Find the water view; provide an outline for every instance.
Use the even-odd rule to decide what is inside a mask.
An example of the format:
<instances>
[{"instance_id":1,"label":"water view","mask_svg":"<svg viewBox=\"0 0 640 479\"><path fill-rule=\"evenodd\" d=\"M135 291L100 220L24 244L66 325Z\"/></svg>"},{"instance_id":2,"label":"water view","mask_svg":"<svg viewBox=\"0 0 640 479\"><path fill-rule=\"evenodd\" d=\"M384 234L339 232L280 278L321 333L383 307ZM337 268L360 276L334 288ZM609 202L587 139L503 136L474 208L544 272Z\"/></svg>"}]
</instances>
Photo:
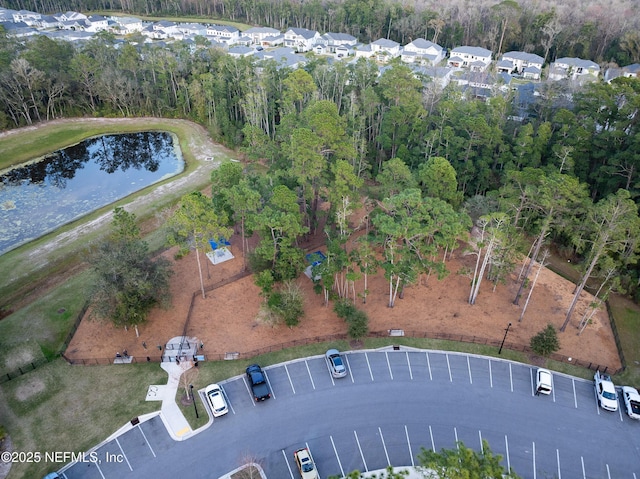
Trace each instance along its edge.
<instances>
[{"instance_id":1,"label":"water view","mask_svg":"<svg viewBox=\"0 0 640 479\"><path fill-rule=\"evenodd\" d=\"M172 135L162 132L145 132L132 134L108 135L86 140L79 144L53 153L40 161L20 166L0 176L0 254L46 234L71 221L116 201L147 186L180 173L184 167L184 161L178 147L174 145Z\"/></svg>"}]
</instances>

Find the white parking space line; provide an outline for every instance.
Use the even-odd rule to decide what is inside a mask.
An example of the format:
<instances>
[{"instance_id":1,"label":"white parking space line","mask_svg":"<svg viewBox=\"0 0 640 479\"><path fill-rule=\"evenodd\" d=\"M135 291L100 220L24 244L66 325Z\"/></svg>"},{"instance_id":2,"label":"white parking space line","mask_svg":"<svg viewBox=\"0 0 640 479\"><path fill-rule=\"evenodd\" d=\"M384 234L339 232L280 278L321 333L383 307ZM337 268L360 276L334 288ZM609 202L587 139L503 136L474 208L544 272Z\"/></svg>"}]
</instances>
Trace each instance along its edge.
<instances>
[{"instance_id":1,"label":"white parking space line","mask_svg":"<svg viewBox=\"0 0 640 479\"><path fill-rule=\"evenodd\" d=\"M533 369L530 369L531 390L531 395L534 396L535 394L535 389L533 373Z\"/></svg>"},{"instance_id":2,"label":"white parking space line","mask_svg":"<svg viewBox=\"0 0 640 479\"><path fill-rule=\"evenodd\" d=\"M236 414L228 395L222 386L220 386L221 389L227 403L231 410L234 415Z\"/></svg>"},{"instance_id":3,"label":"white parking space line","mask_svg":"<svg viewBox=\"0 0 640 479\"><path fill-rule=\"evenodd\" d=\"M509 363L509 368L510 384L511 392L513 392L513 385L512 368L511 363Z\"/></svg>"},{"instance_id":4,"label":"white parking space line","mask_svg":"<svg viewBox=\"0 0 640 479\"><path fill-rule=\"evenodd\" d=\"M433 380L432 375L431 367L430 366L429 354L427 351L426 355L427 363L429 374L430 380Z\"/></svg>"},{"instance_id":5,"label":"white parking space line","mask_svg":"<svg viewBox=\"0 0 640 479\"><path fill-rule=\"evenodd\" d=\"M597 393L595 388L594 386L593 393L594 391L595 404L596 410L598 415L600 415L600 408L598 402L598 398Z\"/></svg>"},{"instance_id":6,"label":"white parking space line","mask_svg":"<svg viewBox=\"0 0 640 479\"><path fill-rule=\"evenodd\" d=\"M619 403L618 406L619 406L618 409L619 414L620 418L620 421L623 422L622 408Z\"/></svg>"},{"instance_id":7,"label":"white parking space line","mask_svg":"<svg viewBox=\"0 0 640 479\"><path fill-rule=\"evenodd\" d=\"M511 471L510 460L509 450L508 441L507 435L505 435L505 440L506 454L507 468L507 472L509 472Z\"/></svg>"},{"instance_id":8,"label":"white parking space line","mask_svg":"<svg viewBox=\"0 0 640 479\"><path fill-rule=\"evenodd\" d=\"M408 354L408 352L405 352L410 375L410 379L413 380L413 378L412 371Z\"/></svg>"},{"instance_id":9,"label":"white parking space line","mask_svg":"<svg viewBox=\"0 0 640 479\"><path fill-rule=\"evenodd\" d=\"M308 365L308 363L305 359L306 370L307 369L310 379L313 389L315 390L316 388L311 374L310 369ZM331 377L331 374L330 375Z\"/></svg>"},{"instance_id":10,"label":"white parking space line","mask_svg":"<svg viewBox=\"0 0 640 479\"><path fill-rule=\"evenodd\" d=\"M348 360L348 356L345 356L345 358L349 372L349 375L351 379L352 383L354 383L354 378L353 373ZM332 379L332 384L333 382L333 377ZM335 383L334 384L335 386Z\"/></svg>"},{"instance_id":11,"label":"white parking space line","mask_svg":"<svg viewBox=\"0 0 640 479\"><path fill-rule=\"evenodd\" d=\"M551 376L552 394L554 404L556 402L555 391L553 375Z\"/></svg>"},{"instance_id":12,"label":"white parking space line","mask_svg":"<svg viewBox=\"0 0 640 479\"><path fill-rule=\"evenodd\" d=\"M242 379L246 389L251 399L251 401L254 407L255 407L255 399L248 385L244 376L243 375Z\"/></svg>"},{"instance_id":13,"label":"white parking space line","mask_svg":"<svg viewBox=\"0 0 640 479\"><path fill-rule=\"evenodd\" d=\"M633 474L634 479L638 479L636 477L635 471Z\"/></svg>"},{"instance_id":14,"label":"white parking space line","mask_svg":"<svg viewBox=\"0 0 640 479\"><path fill-rule=\"evenodd\" d=\"M284 450L282 450L283 457L284 459L290 474L291 479L294 479L294 476L288 461L287 458L286 454Z\"/></svg>"},{"instance_id":15,"label":"white parking space line","mask_svg":"<svg viewBox=\"0 0 640 479\"><path fill-rule=\"evenodd\" d=\"M586 474L585 470L584 461L583 457L581 455L581 463L582 467L583 479L586 479Z\"/></svg>"},{"instance_id":16,"label":"white parking space line","mask_svg":"<svg viewBox=\"0 0 640 479\"><path fill-rule=\"evenodd\" d=\"M574 397L574 405L576 409L578 407L577 402L577 398L575 386L575 380L572 378L573 393Z\"/></svg>"},{"instance_id":17,"label":"white parking space line","mask_svg":"<svg viewBox=\"0 0 640 479\"><path fill-rule=\"evenodd\" d=\"M342 466L341 462L336 449L334 441L331 435L330 434L330 438L335 455L341 472L341 476L344 477L345 475L344 470Z\"/></svg>"},{"instance_id":18,"label":"white parking space line","mask_svg":"<svg viewBox=\"0 0 640 479\"><path fill-rule=\"evenodd\" d=\"M276 396L272 387L266 371L267 370L263 370L265 378L267 382L273 398L276 399ZM293 384L291 384L292 388L293 390ZM295 391L294 389L294 393L295 395ZM288 375L288 370L287 373ZM285 366L286 368L286 365Z\"/></svg>"},{"instance_id":19,"label":"white parking space line","mask_svg":"<svg viewBox=\"0 0 640 479\"><path fill-rule=\"evenodd\" d=\"M412 467L415 467L414 459L413 456L412 449L408 433L408 429L406 425L404 427L408 445L410 457L411 457L411 463ZM634 476L635 478L635 473Z\"/></svg>"},{"instance_id":20,"label":"white parking space line","mask_svg":"<svg viewBox=\"0 0 640 479\"><path fill-rule=\"evenodd\" d=\"M119 447L126 462L131 472L133 469L117 437L116 436L115 440Z\"/></svg>"},{"instance_id":21,"label":"white parking space line","mask_svg":"<svg viewBox=\"0 0 640 479\"><path fill-rule=\"evenodd\" d=\"M607 462L606 467L607 471L607 475L608 479L612 479L611 478L609 467Z\"/></svg>"},{"instance_id":22,"label":"white parking space line","mask_svg":"<svg viewBox=\"0 0 640 479\"><path fill-rule=\"evenodd\" d=\"M536 461L535 446L535 442L532 442L532 450L533 468L533 479L536 479Z\"/></svg>"},{"instance_id":23,"label":"white parking space line","mask_svg":"<svg viewBox=\"0 0 640 479\"><path fill-rule=\"evenodd\" d=\"M385 351L385 354L388 367L390 375L391 380L393 380L393 375L390 364L389 359L388 352Z\"/></svg>"},{"instance_id":24,"label":"white parking space line","mask_svg":"<svg viewBox=\"0 0 640 479\"><path fill-rule=\"evenodd\" d=\"M467 356L467 361L469 376L470 384L473 384L472 377L472 375L470 365L470 360L468 354Z\"/></svg>"},{"instance_id":25,"label":"white parking space line","mask_svg":"<svg viewBox=\"0 0 640 479\"><path fill-rule=\"evenodd\" d=\"M459 441L457 431L457 429L458 428L454 427L454 434L456 446L456 447L459 451Z\"/></svg>"},{"instance_id":26,"label":"white parking space line","mask_svg":"<svg viewBox=\"0 0 640 479\"><path fill-rule=\"evenodd\" d=\"M368 368L370 373L371 381L373 382L374 380L371 368L368 357L367 353L365 351L365 356Z\"/></svg>"},{"instance_id":27,"label":"white parking space line","mask_svg":"<svg viewBox=\"0 0 640 479\"><path fill-rule=\"evenodd\" d=\"M385 454L387 460L388 466L391 466L391 464L386 446L384 439L383 434L380 427L378 427L379 432L381 440Z\"/></svg>"},{"instance_id":28,"label":"white parking space line","mask_svg":"<svg viewBox=\"0 0 640 479\"><path fill-rule=\"evenodd\" d=\"M103 473L98 463L98 462L93 463L95 464L102 478L102 479L106 479L106 478Z\"/></svg>"},{"instance_id":29,"label":"white parking space line","mask_svg":"<svg viewBox=\"0 0 640 479\"><path fill-rule=\"evenodd\" d=\"M432 446L432 450L435 454L436 451L435 446L434 439L432 431L431 425L429 425L429 430L431 441Z\"/></svg>"},{"instance_id":30,"label":"white parking space line","mask_svg":"<svg viewBox=\"0 0 640 479\"><path fill-rule=\"evenodd\" d=\"M561 479L561 473L560 464L559 451L560 450L556 449L557 462L558 474L558 479Z\"/></svg>"},{"instance_id":31,"label":"white parking space line","mask_svg":"<svg viewBox=\"0 0 640 479\"><path fill-rule=\"evenodd\" d=\"M146 437L140 425L137 426L137 427L141 433L147 445L152 453L154 457L157 457L154 451Z\"/></svg>"},{"instance_id":32,"label":"white parking space line","mask_svg":"<svg viewBox=\"0 0 640 479\"><path fill-rule=\"evenodd\" d=\"M369 472L363 453L360 445L356 431L354 429L354 434L357 444L363 463L364 467L366 472Z\"/></svg>"},{"instance_id":33,"label":"white parking space line","mask_svg":"<svg viewBox=\"0 0 640 479\"><path fill-rule=\"evenodd\" d=\"M284 367L287 374L288 379L291 387L294 394L296 394L296 392L290 375L286 364L285 363Z\"/></svg>"},{"instance_id":34,"label":"white parking space line","mask_svg":"<svg viewBox=\"0 0 640 479\"><path fill-rule=\"evenodd\" d=\"M479 436L480 445L481 453L484 454L484 450L482 437L481 430L478 430Z\"/></svg>"},{"instance_id":35,"label":"white parking space line","mask_svg":"<svg viewBox=\"0 0 640 479\"><path fill-rule=\"evenodd\" d=\"M491 365L492 363L490 359L488 361L489 371L490 383L490 387L493 388L492 370L492 366Z\"/></svg>"},{"instance_id":36,"label":"white parking space line","mask_svg":"<svg viewBox=\"0 0 640 479\"><path fill-rule=\"evenodd\" d=\"M449 358L448 354L445 354L448 368L449 374L450 382L452 382L452 377L450 365Z\"/></svg>"}]
</instances>

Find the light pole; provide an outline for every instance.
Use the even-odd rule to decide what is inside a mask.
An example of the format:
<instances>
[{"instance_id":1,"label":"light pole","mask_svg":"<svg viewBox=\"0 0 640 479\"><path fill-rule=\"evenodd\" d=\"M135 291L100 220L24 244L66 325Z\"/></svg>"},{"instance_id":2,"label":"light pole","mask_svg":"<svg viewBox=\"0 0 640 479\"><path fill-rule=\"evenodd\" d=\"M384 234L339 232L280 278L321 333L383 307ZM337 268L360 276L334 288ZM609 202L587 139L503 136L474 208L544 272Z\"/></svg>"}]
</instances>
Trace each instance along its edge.
<instances>
[{"instance_id":1,"label":"light pole","mask_svg":"<svg viewBox=\"0 0 640 479\"><path fill-rule=\"evenodd\" d=\"M509 331L509 329L512 324L513 323L509 322L504 335L498 354L501 354L507 335Z\"/></svg>"},{"instance_id":2,"label":"light pole","mask_svg":"<svg viewBox=\"0 0 640 479\"><path fill-rule=\"evenodd\" d=\"M196 402L193 391L193 386L191 383L189 386L190 388L192 400L193 400L196 417L197 418L199 418Z\"/></svg>"}]
</instances>

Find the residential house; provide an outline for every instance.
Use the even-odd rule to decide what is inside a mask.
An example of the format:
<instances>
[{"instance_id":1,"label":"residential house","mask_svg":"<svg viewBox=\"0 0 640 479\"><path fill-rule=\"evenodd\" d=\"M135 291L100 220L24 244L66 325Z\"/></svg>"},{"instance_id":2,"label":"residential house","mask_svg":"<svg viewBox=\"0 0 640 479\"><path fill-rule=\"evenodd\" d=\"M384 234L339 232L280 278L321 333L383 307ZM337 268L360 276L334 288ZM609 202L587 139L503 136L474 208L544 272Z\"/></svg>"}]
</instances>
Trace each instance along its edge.
<instances>
[{"instance_id":1,"label":"residential house","mask_svg":"<svg viewBox=\"0 0 640 479\"><path fill-rule=\"evenodd\" d=\"M283 34L279 34L277 35L267 36L263 38L261 42L261 46L266 47L276 47L284 44L284 36Z\"/></svg>"},{"instance_id":2,"label":"residential house","mask_svg":"<svg viewBox=\"0 0 640 479\"><path fill-rule=\"evenodd\" d=\"M285 47L292 48L299 52L306 52L311 51L316 42L320 39L320 35L318 32L302 28L289 28L284 35L284 43Z\"/></svg>"},{"instance_id":3,"label":"residential house","mask_svg":"<svg viewBox=\"0 0 640 479\"><path fill-rule=\"evenodd\" d=\"M113 19L119 26L122 33L126 34L130 34L136 32L141 32L144 28L142 20L134 17L113 17Z\"/></svg>"},{"instance_id":4,"label":"residential house","mask_svg":"<svg viewBox=\"0 0 640 479\"><path fill-rule=\"evenodd\" d=\"M281 47L273 50L264 50L256 52L255 55L256 59L261 62L272 61L277 64L277 69L286 68L296 69L303 66L306 62L304 56L297 54L293 49L286 47ZM257 70L261 72L261 69Z\"/></svg>"},{"instance_id":5,"label":"residential house","mask_svg":"<svg viewBox=\"0 0 640 479\"><path fill-rule=\"evenodd\" d=\"M378 61L386 61L392 58L400 56L401 51L401 47L399 43L388 39L383 38L375 41L371 43L371 48L372 52L375 56Z\"/></svg>"},{"instance_id":6,"label":"residential house","mask_svg":"<svg viewBox=\"0 0 640 479\"><path fill-rule=\"evenodd\" d=\"M544 60L540 55L518 51L512 51L504 54L502 56L501 62L510 62L513 66L513 70L507 73L511 74L514 71L521 74L526 67L534 67L541 71L544 64Z\"/></svg>"},{"instance_id":7,"label":"residential house","mask_svg":"<svg viewBox=\"0 0 640 479\"><path fill-rule=\"evenodd\" d=\"M451 50L447 65L456 68L463 68L479 72L485 71L491 63L492 53L490 50L479 47L467 46L460 46Z\"/></svg>"},{"instance_id":8,"label":"residential house","mask_svg":"<svg viewBox=\"0 0 640 479\"><path fill-rule=\"evenodd\" d=\"M157 22L156 22L151 25L154 32L157 32L159 36L158 37L152 36L152 38L160 38L164 39L177 36L182 36L180 30L178 26L175 22L166 20L162 20Z\"/></svg>"},{"instance_id":9,"label":"residential house","mask_svg":"<svg viewBox=\"0 0 640 479\"><path fill-rule=\"evenodd\" d=\"M209 25L206 30L207 37L213 37L216 41L228 44L232 44L236 42L240 37L240 32L238 28L232 26L226 25Z\"/></svg>"},{"instance_id":10,"label":"residential house","mask_svg":"<svg viewBox=\"0 0 640 479\"><path fill-rule=\"evenodd\" d=\"M60 24L59 20L52 16L48 15L43 15L40 19L37 24L40 29L50 29L59 28Z\"/></svg>"},{"instance_id":11,"label":"residential house","mask_svg":"<svg viewBox=\"0 0 640 479\"><path fill-rule=\"evenodd\" d=\"M14 20L14 14L17 13L15 10L8 9L0 7L0 23L9 22L13 22Z\"/></svg>"},{"instance_id":12,"label":"residential house","mask_svg":"<svg viewBox=\"0 0 640 479\"><path fill-rule=\"evenodd\" d=\"M59 14L52 15L61 22L66 22L73 21L84 22L87 18L87 16L81 13L76 12L72 11L67 11L67 12Z\"/></svg>"},{"instance_id":13,"label":"residential house","mask_svg":"<svg viewBox=\"0 0 640 479\"><path fill-rule=\"evenodd\" d=\"M355 58L357 59L362 57L365 58L371 58L374 54L372 48L370 44L358 44L352 48L355 54Z\"/></svg>"},{"instance_id":14,"label":"residential house","mask_svg":"<svg viewBox=\"0 0 640 479\"><path fill-rule=\"evenodd\" d=\"M264 27L253 27L246 30L241 34L251 38L254 44L262 44L263 39L266 37L274 37L282 34L278 29Z\"/></svg>"},{"instance_id":15,"label":"residential house","mask_svg":"<svg viewBox=\"0 0 640 479\"><path fill-rule=\"evenodd\" d=\"M523 68L522 72L522 76L526 79L535 80L540 80L541 78L542 73L542 69L535 66L528 66Z\"/></svg>"},{"instance_id":16,"label":"residential house","mask_svg":"<svg viewBox=\"0 0 640 479\"><path fill-rule=\"evenodd\" d=\"M558 59L550 65L548 78L551 80L557 80L568 79L581 81L590 80L594 80L598 78L600 71L600 66L593 61L570 57L564 57L559 59Z\"/></svg>"},{"instance_id":17,"label":"residential house","mask_svg":"<svg viewBox=\"0 0 640 479\"><path fill-rule=\"evenodd\" d=\"M622 67L613 67L607 69L604 76L604 80L609 83L614 79L619 77L634 78L640 78L640 64L636 63L634 64Z\"/></svg>"},{"instance_id":18,"label":"residential house","mask_svg":"<svg viewBox=\"0 0 640 479\"><path fill-rule=\"evenodd\" d=\"M22 22L29 26L37 26L37 22L38 22L42 16L38 13L26 10L21 10L19 11L13 11L13 22L15 23Z\"/></svg>"},{"instance_id":19,"label":"residential house","mask_svg":"<svg viewBox=\"0 0 640 479\"><path fill-rule=\"evenodd\" d=\"M231 56L236 58L245 57L252 55L257 51L255 49L248 46L240 45L234 45L228 49L227 53Z\"/></svg>"},{"instance_id":20,"label":"residential house","mask_svg":"<svg viewBox=\"0 0 640 479\"><path fill-rule=\"evenodd\" d=\"M203 37L207 35L207 29L206 25L199 23L181 23L177 25L179 29L183 34L184 36L189 38L197 36L203 36Z\"/></svg>"},{"instance_id":21,"label":"residential house","mask_svg":"<svg viewBox=\"0 0 640 479\"><path fill-rule=\"evenodd\" d=\"M452 68L448 67L426 66L414 65L410 66L416 75L428 78L436 85L443 89L448 86L451 81L453 74L456 70Z\"/></svg>"},{"instance_id":22,"label":"residential house","mask_svg":"<svg viewBox=\"0 0 640 479\"><path fill-rule=\"evenodd\" d=\"M332 53L337 54L336 48L343 47L340 52L344 55L349 49L357 44L357 39L352 35L341 33L327 32L318 40L318 44L323 44L326 48L326 53Z\"/></svg>"},{"instance_id":23,"label":"residential house","mask_svg":"<svg viewBox=\"0 0 640 479\"><path fill-rule=\"evenodd\" d=\"M409 63L417 62L430 64L431 65L436 65L442 61L445 57L445 49L439 45L427 40L419 38L404 46L401 57L402 61Z\"/></svg>"},{"instance_id":24,"label":"residential house","mask_svg":"<svg viewBox=\"0 0 640 479\"><path fill-rule=\"evenodd\" d=\"M4 29L7 35L18 38L25 37L37 34L39 32L34 28L23 22L18 22L8 21L6 22L0 22L0 26Z\"/></svg>"},{"instance_id":25,"label":"residential house","mask_svg":"<svg viewBox=\"0 0 640 479\"><path fill-rule=\"evenodd\" d=\"M86 24L85 31L92 32L96 32L108 30L109 26L108 19L103 16L99 15L90 15L85 21Z\"/></svg>"}]
</instances>

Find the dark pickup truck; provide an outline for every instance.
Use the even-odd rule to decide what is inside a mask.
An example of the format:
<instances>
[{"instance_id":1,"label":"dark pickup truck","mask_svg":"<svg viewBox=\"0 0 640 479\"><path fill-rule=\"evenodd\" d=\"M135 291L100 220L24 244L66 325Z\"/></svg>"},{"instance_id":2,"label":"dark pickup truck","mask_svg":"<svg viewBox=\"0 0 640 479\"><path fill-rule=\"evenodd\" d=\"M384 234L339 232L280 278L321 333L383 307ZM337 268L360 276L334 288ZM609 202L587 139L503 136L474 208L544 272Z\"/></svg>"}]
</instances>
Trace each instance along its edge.
<instances>
[{"instance_id":1,"label":"dark pickup truck","mask_svg":"<svg viewBox=\"0 0 640 479\"><path fill-rule=\"evenodd\" d=\"M260 366L256 364L253 364L246 368L246 374L252 390L255 401L263 401L271 397L270 391L264 374Z\"/></svg>"}]
</instances>

